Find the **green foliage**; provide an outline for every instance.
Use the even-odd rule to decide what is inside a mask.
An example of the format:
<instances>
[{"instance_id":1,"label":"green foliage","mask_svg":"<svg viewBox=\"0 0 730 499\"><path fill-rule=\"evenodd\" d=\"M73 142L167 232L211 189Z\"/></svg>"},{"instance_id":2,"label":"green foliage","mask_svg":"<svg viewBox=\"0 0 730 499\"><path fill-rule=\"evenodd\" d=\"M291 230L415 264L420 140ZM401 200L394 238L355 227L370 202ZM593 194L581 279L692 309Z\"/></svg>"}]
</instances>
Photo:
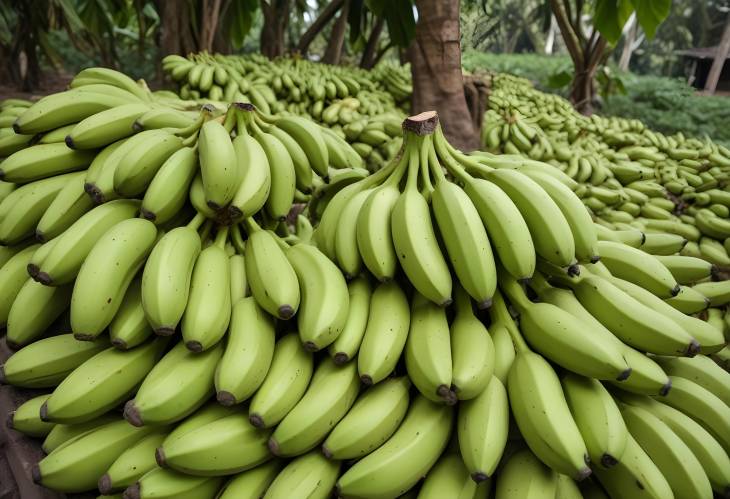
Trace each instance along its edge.
<instances>
[{"instance_id":1,"label":"green foliage","mask_svg":"<svg viewBox=\"0 0 730 499\"><path fill-rule=\"evenodd\" d=\"M632 13L636 13L637 21L649 38L653 38L657 28L669 15L672 2L671 0L596 0L593 11L593 24L606 39L614 46L619 40L624 26Z\"/></svg>"},{"instance_id":2,"label":"green foliage","mask_svg":"<svg viewBox=\"0 0 730 499\"><path fill-rule=\"evenodd\" d=\"M540 88L549 88L551 77L567 70L572 76L572 62L567 55L557 55L551 56L531 53L519 54L498 54L481 52L474 50L466 50L462 55L462 65L468 72L474 72L488 70L496 72L503 72L530 79Z\"/></svg>"},{"instance_id":3,"label":"green foliage","mask_svg":"<svg viewBox=\"0 0 730 499\"><path fill-rule=\"evenodd\" d=\"M661 77L629 75L625 77L626 95L614 95L606 98L601 114L641 119L650 128L669 134L679 132L689 135L701 137L705 135L725 145L730 145L730 107L727 97L698 95L694 89L679 79Z\"/></svg>"}]
</instances>

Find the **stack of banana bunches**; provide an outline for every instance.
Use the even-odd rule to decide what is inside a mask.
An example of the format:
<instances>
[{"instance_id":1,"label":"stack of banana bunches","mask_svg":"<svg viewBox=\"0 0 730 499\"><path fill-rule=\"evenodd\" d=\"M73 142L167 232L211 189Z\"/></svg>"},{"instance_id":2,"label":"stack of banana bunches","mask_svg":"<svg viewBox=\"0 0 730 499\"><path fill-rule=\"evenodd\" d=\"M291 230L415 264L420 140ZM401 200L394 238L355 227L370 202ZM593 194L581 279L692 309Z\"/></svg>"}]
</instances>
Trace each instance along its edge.
<instances>
[{"instance_id":1,"label":"stack of banana bunches","mask_svg":"<svg viewBox=\"0 0 730 499\"><path fill-rule=\"evenodd\" d=\"M14 351L0 371L3 384L46 392L20 405L8 418L13 429L40 441L47 456L30 466L34 482L64 494L98 490L104 497L145 498L481 498L710 498L730 495L730 374L718 364L730 360L727 341L730 281L716 281L716 267L704 259L678 254L684 237L629 228L598 228L575 191L580 184L550 163L460 152L448 142L433 111L410 117L402 122L403 144L392 160L371 174L359 154L337 134L299 115L266 113L247 103L200 107L166 93L152 93L121 73L93 67L76 75L68 90L33 102L3 101L0 146L0 320L7 345Z\"/></svg>"},{"instance_id":2,"label":"stack of banana bunches","mask_svg":"<svg viewBox=\"0 0 730 499\"><path fill-rule=\"evenodd\" d=\"M164 58L162 65L167 75L178 85L180 96L218 103L251 102L262 112L267 113L284 111L306 117L327 126L334 132L349 141L371 170L379 169L399 152L402 143L401 123L406 113L396 104L411 97L410 72L407 67L383 63L372 72L359 69L310 62L306 60L282 57L272 61L258 54L239 56L212 55L202 52L185 57L171 55Z\"/></svg>"},{"instance_id":3,"label":"stack of banana bunches","mask_svg":"<svg viewBox=\"0 0 730 499\"><path fill-rule=\"evenodd\" d=\"M721 267L730 268L730 149L708 139L690 138L681 133L667 135L648 129L641 121L595 115L589 118L578 114L564 98L536 91L527 80L506 75L497 75L492 80L492 92L482 134L482 144L492 155L506 153L515 158L528 158L549 162L581 185L575 191L593 216L603 237L611 238L606 229L620 231L638 229L648 234L674 234L686 240L680 248L669 242L672 238L665 236L649 243L650 248L664 256L678 252L682 255L702 258ZM503 155L492 159L502 160Z\"/></svg>"}]
</instances>

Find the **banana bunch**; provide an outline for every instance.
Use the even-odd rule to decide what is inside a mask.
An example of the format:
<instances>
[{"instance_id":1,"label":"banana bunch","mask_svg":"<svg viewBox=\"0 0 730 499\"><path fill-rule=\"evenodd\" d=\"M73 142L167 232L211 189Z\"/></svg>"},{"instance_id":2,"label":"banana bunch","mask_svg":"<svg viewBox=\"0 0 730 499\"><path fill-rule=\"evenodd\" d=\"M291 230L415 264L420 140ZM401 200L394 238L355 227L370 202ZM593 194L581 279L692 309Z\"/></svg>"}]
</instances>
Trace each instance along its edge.
<instances>
[{"instance_id":1,"label":"banana bunch","mask_svg":"<svg viewBox=\"0 0 730 499\"><path fill-rule=\"evenodd\" d=\"M672 252L702 258L721 267L730 265L728 254L730 231L728 196L725 189L730 171L730 150L707 139L689 138L680 133L669 136L650 130L637 120L627 120L615 117L583 116L575 112L568 102L557 96L538 92L524 79L500 74L492 77L492 92L482 131L482 143L489 153L501 153L548 162L578 183L574 190L596 222L610 229L621 230L639 229L647 233L680 235L688 241L686 249L680 248Z\"/></svg>"},{"instance_id":2,"label":"banana bunch","mask_svg":"<svg viewBox=\"0 0 730 499\"><path fill-rule=\"evenodd\" d=\"M315 63L299 58L278 58L272 61L255 54L242 56L227 56L203 52L185 57L170 55L163 59L163 68L170 77L180 85L180 95L185 99L230 103L235 101L250 102L266 113L284 112L313 118L323 124L345 124L360 116L373 116L398 110L398 103L408 99L411 93L410 85L401 69L390 65L373 73L359 69Z\"/></svg>"}]
</instances>

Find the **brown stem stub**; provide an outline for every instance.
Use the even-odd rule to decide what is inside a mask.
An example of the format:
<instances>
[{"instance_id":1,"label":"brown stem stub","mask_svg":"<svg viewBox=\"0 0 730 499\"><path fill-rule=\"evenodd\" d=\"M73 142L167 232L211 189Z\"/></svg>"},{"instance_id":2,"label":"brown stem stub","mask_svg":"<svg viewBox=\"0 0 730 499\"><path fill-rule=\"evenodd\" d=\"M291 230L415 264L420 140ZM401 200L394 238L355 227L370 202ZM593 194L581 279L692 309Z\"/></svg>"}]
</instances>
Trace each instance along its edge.
<instances>
[{"instance_id":1,"label":"brown stem stub","mask_svg":"<svg viewBox=\"0 0 730 499\"><path fill-rule=\"evenodd\" d=\"M126 489L123 494L123 499L138 499L141 497L140 484L137 482Z\"/></svg>"},{"instance_id":2,"label":"brown stem stub","mask_svg":"<svg viewBox=\"0 0 730 499\"><path fill-rule=\"evenodd\" d=\"M402 127L405 131L409 131L417 135L422 136L432 134L435 130L439 122L437 111L426 111L407 118L402 122Z\"/></svg>"},{"instance_id":3,"label":"brown stem stub","mask_svg":"<svg viewBox=\"0 0 730 499\"><path fill-rule=\"evenodd\" d=\"M236 107L235 108L240 110L247 111L252 112L250 111L255 111L255 107L253 104L249 103L240 102L236 102L232 104Z\"/></svg>"}]
</instances>

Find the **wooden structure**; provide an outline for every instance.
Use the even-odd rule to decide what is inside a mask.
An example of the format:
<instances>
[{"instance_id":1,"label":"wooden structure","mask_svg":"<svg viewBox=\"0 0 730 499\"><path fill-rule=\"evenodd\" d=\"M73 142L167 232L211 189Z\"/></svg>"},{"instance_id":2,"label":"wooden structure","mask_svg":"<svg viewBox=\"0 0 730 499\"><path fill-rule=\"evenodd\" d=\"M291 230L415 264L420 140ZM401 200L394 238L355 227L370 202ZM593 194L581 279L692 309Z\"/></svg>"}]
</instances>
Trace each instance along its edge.
<instances>
[{"instance_id":1,"label":"wooden structure","mask_svg":"<svg viewBox=\"0 0 730 499\"><path fill-rule=\"evenodd\" d=\"M689 72L688 83L694 87L700 89L705 89L709 74L718 49L718 46L712 47L697 48L675 51L679 55L684 56L689 63ZM730 57L726 56L724 65L720 73L715 89L708 89L711 93L717 91L730 92L730 64L727 59Z\"/></svg>"}]
</instances>

